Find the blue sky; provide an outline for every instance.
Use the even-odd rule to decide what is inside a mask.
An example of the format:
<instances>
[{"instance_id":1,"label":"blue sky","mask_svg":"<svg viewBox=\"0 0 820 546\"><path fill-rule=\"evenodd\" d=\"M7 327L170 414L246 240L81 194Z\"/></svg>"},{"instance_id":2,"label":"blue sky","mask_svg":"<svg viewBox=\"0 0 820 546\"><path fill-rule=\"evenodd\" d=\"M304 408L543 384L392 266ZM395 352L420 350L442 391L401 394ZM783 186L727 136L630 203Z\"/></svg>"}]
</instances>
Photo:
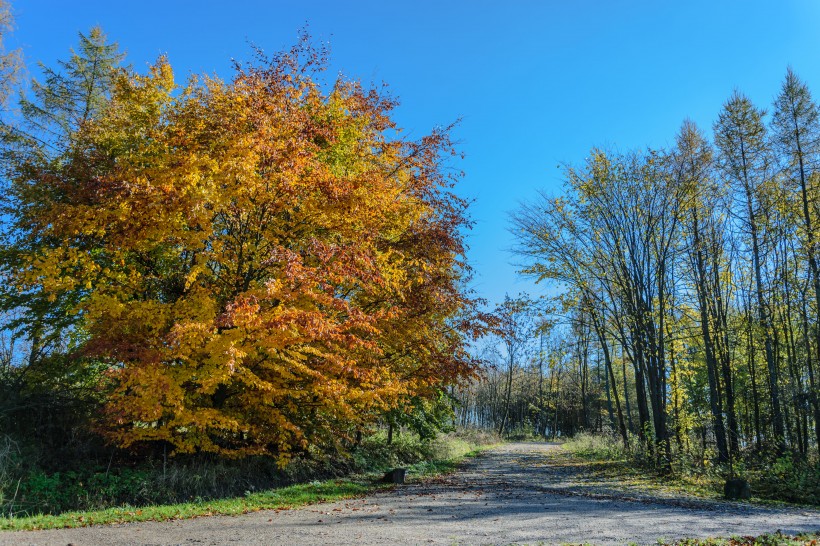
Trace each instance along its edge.
<instances>
[{"instance_id":1,"label":"blue sky","mask_svg":"<svg viewBox=\"0 0 820 546\"><path fill-rule=\"evenodd\" d=\"M469 258L477 273L472 286L492 303L523 290L536 295L544 290L518 277L509 249L515 242L508 230L508 213L543 190L561 192L562 164L580 163L592 146L616 146L622 150L670 145L682 121L688 117L707 130L735 87L761 106L769 107L789 64L820 97L820 3L812 1L713 0L709 1L468 1L205 1L57 1L11 0L17 27L8 45L22 48L32 76L38 60L50 65L77 42L77 33L98 25L127 52L130 64L141 69L161 54L167 54L179 75L207 72L230 77L232 60L250 58L250 41L271 53L292 45L305 25L316 40L331 42L333 70L367 82L386 83L401 102L395 117L409 136L423 137L432 127L463 119L455 134L467 158L458 165L467 173L457 193L474 200L471 210L476 226L469 234Z\"/></svg>"}]
</instances>

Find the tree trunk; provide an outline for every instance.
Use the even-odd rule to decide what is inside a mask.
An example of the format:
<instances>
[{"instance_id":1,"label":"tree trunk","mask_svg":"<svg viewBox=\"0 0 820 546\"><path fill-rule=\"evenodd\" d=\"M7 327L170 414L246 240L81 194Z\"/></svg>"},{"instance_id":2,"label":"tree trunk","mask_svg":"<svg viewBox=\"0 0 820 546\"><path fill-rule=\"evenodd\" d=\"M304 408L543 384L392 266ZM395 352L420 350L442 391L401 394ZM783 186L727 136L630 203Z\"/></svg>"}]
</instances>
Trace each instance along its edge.
<instances>
[{"instance_id":1,"label":"tree trunk","mask_svg":"<svg viewBox=\"0 0 820 546\"><path fill-rule=\"evenodd\" d=\"M592 317L593 324L604 354L605 368L606 366L608 379L607 386L607 392L609 396L609 385L611 381L613 394L617 411L618 419L618 427L625 449L628 449L628 437L625 423L617 387L617 383L614 374L609 348L602 327L593 312ZM611 402L610 404L610 415L611 413Z\"/></svg>"},{"instance_id":2,"label":"tree trunk","mask_svg":"<svg viewBox=\"0 0 820 546\"><path fill-rule=\"evenodd\" d=\"M704 257L697 213L696 209L693 209L693 241L695 258L696 288L700 318L701 334L703 340L709 389L709 401L718 454L718 463L725 463L729 461L729 455L722 412L722 403L719 392L716 352L711 329L710 318L707 306L707 284Z\"/></svg>"},{"instance_id":3,"label":"tree trunk","mask_svg":"<svg viewBox=\"0 0 820 546\"><path fill-rule=\"evenodd\" d=\"M752 240L752 253L754 273L755 289L757 300L758 319L764 331L764 346L768 371L770 398L772 409L772 421L775 445L778 453L782 454L785 450L785 430L780 398L779 374L773 346L772 327L768 312L764 301L760 256L760 247L758 237L758 229L753 210L751 195L747 190L747 204L749 216Z\"/></svg>"}]
</instances>

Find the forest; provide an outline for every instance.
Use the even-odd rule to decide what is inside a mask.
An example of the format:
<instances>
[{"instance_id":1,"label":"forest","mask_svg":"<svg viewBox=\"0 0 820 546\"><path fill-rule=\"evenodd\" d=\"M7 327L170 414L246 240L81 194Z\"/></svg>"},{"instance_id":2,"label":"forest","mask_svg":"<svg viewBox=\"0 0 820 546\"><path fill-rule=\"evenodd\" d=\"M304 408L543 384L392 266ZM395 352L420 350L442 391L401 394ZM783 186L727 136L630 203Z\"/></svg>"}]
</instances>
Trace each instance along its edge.
<instances>
[{"instance_id":1,"label":"forest","mask_svg":"<svg viewBox=\"0 0 820 546\"><path fill-rule=\"evenodd\" d=\"M543 193L511 214L511 227L522 272L549 286L550 295L534 300L525 295L507 298L494 312L501 320L487 351L495 365L486 380L460 392L460 423L546 437L569 436L586 430L617 437L626 451L637 453L659 471L714 463L740 472L753 465L797 498L819 499L818 446L820 439L820 274L818 267L820 204L820 117L808 86L789 68L768 112L737 91L725 102L709 134L689 120L683 122L670 149L629 151L592 148L584 164L566 167L564 192L557 196Z\"/></svg>"},{"instance_id":2,"label":"forest","mask_svg":"<svg viewBox=\"0 0 820 546\"><path fill-rule=\"evenodd\" d=\"M443 454L509 439L589 442L594 453L655 476L705 475L749 479L760 498L820 504L820 110L804 80L788 68L772 104L757 105L738 90L727 99L710 129L685 120L667 149L592 148L584 162L564 166L562 191L536 194L509 215L520 275L536 281L542 292L487 303L474 291L468 253L471 202L459 192L461 152L451 124L410 139L394 117L399 102L383 87L328 73L329 51L303 30L295 46L271 55L255 47L251 62L235 62L233 76L195 75L180 81L165 55L141 71L131 66L119 45L94 26L64 58L28 79L19 50L0 55L0 324L0 513L3 517L250 495L258 489L428 462ZM12 30L11 8L0 2L0 38Z\"/></svg>"}]
</instances>

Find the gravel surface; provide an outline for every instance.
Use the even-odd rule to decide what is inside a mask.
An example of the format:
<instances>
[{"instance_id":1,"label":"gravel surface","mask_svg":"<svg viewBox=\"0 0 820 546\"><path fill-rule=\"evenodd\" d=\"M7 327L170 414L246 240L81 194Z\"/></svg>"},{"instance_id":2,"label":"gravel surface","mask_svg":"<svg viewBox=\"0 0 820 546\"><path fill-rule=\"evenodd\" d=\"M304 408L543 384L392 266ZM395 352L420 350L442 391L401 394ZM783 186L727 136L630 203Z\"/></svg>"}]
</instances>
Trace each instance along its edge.
<instances>
[{"instance_id":1,"label":"gravel surface","mask_svg":"<svg viewBox=\"0 0 820 546\"><path fill-rule=\"evenodd\" d=\"M293 510L266 511L233 517L216 516L183 521L138 523L63 530L20 532L0 532L0 545L212 545L217 544L278 545L354 544L360 546L390 544L548 544L581 543L604 544L653 544L659 540L739 535L756 535L779 530L788 534L820 531L820 510L798 508L774 508L665 496L637 496L612 489L593 492L577 485L584 480L568 466L558 468L548 463L548 450L561 448L550 444L516 443L499 447L469 461L455 474L423 483L412 483L355 500L315 505Z\"/></svg>"}]
</instances>

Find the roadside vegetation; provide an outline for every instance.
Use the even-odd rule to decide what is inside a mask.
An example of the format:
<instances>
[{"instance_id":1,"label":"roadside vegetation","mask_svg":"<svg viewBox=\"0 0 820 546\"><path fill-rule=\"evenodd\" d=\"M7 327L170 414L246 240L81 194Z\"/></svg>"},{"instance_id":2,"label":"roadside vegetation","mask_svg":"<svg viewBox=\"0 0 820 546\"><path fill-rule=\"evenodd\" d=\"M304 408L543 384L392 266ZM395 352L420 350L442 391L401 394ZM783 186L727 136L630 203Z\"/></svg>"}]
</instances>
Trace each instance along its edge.
<instances>
[{"instance_id":1,"label":"roadside vegetation","mask_svg":"<svg viewBox=\"0 0 820 546\"><path fill-rule=\"evenodd\" d=\"M739 536L722 539L690 539L676 542L669 545L680 546L816 546L820 541L820 534L789 535L778 533L761 535L756 537L750 536Z\"/></svg>"},{"instance_id":2,"label":"roadside vegetation","mask_svg":"<svg viewBox=\"0 0 820 546\"><path fill-rule=\"evenodd\" d=\"M6 468L8 478L0 484L3 499L0 529L13 530L77 527L95 524L135 521L179 519L221 514L230 515L266 509L286 509L322 501L331 501L358 496L390 485L381 483L383 472L396 467L406 467L409 481L453 471L464 457L471 456L499 441L494 435L476 431L442 433L424 440L414 433L407 431L399 435L388 445L386 433L376 433L363 440L362 444L337 458L320 461L298 460L281 469L264 458L237 461L175 460L162 467L160 461L153 461L134 468L94 468L49 474L39 471L26 475L15 475Z\"/></svg>"},{"instance_id":3,"label":"roadside vegetation","mask_svg":"<svg viewBox=\"0 0 820 546\"><path fill-rule=\"evenodd\" d=\"M731 472L749 481L753 502L781 501L799 504L820 505L820 481L817 468L811 464L784 458L767 465L766 461L740 460L733 469L712 464L710 460L695 461L681 457L676 459L670 471L658 469L648 457L640 451L637 440L633 442L632 449L625 449L619 439L610 435L581 433L564 442L561 450L555 450L556 464L586 465L585 471L590 481L595 481L626 490L664 493L669 494L686 494L709 499L723 499L726 476Z\"/></svg>"}]
</instances>

